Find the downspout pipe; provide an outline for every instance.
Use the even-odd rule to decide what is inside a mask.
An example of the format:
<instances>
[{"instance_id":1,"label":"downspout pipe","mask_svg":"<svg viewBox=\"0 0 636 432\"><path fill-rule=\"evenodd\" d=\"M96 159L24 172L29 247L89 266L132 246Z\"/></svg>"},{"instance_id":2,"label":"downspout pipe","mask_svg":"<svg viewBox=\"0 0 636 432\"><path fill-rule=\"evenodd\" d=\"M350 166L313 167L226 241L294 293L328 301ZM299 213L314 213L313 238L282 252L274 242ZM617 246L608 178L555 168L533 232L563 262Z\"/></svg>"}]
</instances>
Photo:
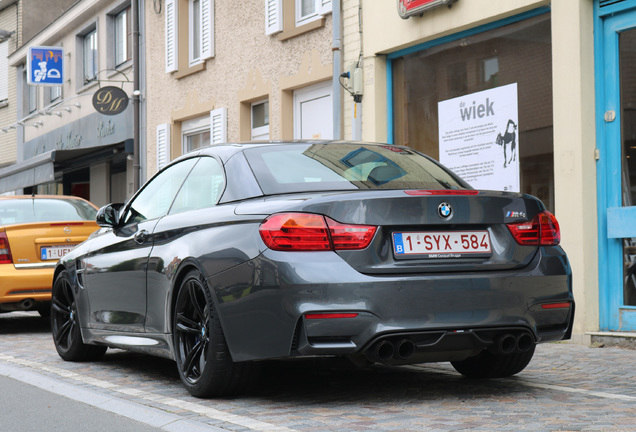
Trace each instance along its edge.
<instances>
[{"instance_id":1,"label":"downspout pipe","mask_svg":"<svg viewBox=\"0 0 636 432\"><path fill-rule=\"evenodd\" d=\"M342 93L339 80L342 68L341 36L342 30L341 0L332 0L332 29L333 39L332 43L333 61L332 86L333 118L333 140L342 140Z\"/></svg>"},{"instance_id":2,"label":"downspout pipe","mask_svg":"<svg viewBox=\"0 0 636 432\"><path fill-rule=\"evenodd\" d=\"M132 3L133 26L132 30L133 42L133 107L133 140L134 144L133 163L133 194L140 188L140 93L140 49L139 14L140 10L139 5L139 0L133 0Z\"/></svg>"}]
</instances>

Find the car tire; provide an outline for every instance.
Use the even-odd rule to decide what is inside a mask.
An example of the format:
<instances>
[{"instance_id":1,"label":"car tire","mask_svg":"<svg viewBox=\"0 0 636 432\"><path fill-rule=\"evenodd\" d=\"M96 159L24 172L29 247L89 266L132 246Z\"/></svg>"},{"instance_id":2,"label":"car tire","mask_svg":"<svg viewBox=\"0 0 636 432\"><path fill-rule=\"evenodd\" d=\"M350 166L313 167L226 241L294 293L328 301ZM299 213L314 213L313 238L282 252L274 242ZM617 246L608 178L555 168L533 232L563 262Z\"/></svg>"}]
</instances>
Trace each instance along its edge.
<instances>
[{"instance_id":1,"label":"car tire","mask_svg":"<svg viewBox=\"0 0 636 432\"><path fill-rule=\"evenodd\" d=\"M36 307L36 309L38 313L41 317L46 319L50 318L51 312L51 303L49 302L40 302Z\"/></svg>"},{"instance_id":2,"label":"car tire","mask_svg":"<svg viewBox=\"0 0 636 432\"><path fill-rule=\"evenodd\" d=\"M96 360L102 357L108 348L103 346L84 344L81 336L80 325L76 302L70 278L66 271L62 271L55 280L52 291L51 314L51 328L55 347L61 358L67 361L85 361Z\"/></svg>"},{"instance_id":3,"label":"car tire","mask_svg":"<svg viewBox=\"0 0 636 432\"><path fill-rule=\"evenodd\" d=\"M213 303L212 296L206 282L198 271L192 270L184 278L177 294L173 317L174 329L173 333L175 354L175 358L181 380L189 393L196 397L215 397L241 393L250 381L253 365L249 362L238 363L233 361L226 342L219 318Z\"/></svg>"},{"instance_id":4,"label":"car tire","mask_svg":"<svg viewBox=\"0 0 636 432\"><path fill-rule=\"evenodd\" d=\"M456 371L469 378L500 378L512 376L522 371L528 365L532 358L535 350L535 345L532 345L530 349L522 352L516 351L511 353L501 354L493 353L485 350L473 357L460 361L450 362Z\"/></svg>"}]
</instances>

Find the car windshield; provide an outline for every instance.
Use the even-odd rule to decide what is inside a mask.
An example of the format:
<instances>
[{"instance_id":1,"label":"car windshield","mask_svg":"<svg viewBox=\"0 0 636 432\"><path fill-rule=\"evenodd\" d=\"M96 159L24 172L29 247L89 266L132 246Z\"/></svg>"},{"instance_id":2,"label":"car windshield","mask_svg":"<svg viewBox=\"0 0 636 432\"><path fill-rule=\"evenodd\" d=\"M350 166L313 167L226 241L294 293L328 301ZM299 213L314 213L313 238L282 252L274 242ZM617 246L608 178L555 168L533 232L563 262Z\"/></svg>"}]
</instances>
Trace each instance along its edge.
<instances>
[{"instance_id":1,"label":"car windshield","mask_svg":"<svg viewBox=\"0 0 636 432\"><path fill-rule=\"evenodd\" d=\"M41 222L72 221L95 220L96 214L96 209L84 201L72 199L36 198L28 199L16 199L0 200L0 225Z\"/></svg>"},{"instance_id":2,"label":"car windshield","mask_svg":"<svg viewBox=\"0 0 636 432\"><path fill-rule=\"evenodd\" d=\"M264 146L246 149L244 153L264 194L271 194L326 190L387 189L465 189L470 187L451 173L433 161L420 154L405 148L387 145L371 145L351 143L319 143L321 144Z\"/></svg>"}]
</instances>

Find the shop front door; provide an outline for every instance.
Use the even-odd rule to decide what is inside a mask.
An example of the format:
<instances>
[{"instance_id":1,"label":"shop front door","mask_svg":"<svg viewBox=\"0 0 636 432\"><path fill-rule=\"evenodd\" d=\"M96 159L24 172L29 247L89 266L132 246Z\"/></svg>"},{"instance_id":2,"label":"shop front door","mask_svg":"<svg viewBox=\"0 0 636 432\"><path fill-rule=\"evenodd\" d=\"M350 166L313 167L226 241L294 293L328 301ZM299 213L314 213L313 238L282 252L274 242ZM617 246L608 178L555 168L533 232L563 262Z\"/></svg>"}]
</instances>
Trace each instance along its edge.
<instances>
[{"instance_id":1,"label":"shop front door","mask_svg":"<svg viewBox=\"0 0 636 432\"><path fill-rule=\"evenodd\" d=\"M597 86L597 103L599 107L598 138L599 150L599 169L598 173L599 193L600 245L599 249L600 299L600 328L605 331L636 331L636 9L609 14L597 21L602 27L602 41L597 41Z\"/></svg>"}]
</instances>

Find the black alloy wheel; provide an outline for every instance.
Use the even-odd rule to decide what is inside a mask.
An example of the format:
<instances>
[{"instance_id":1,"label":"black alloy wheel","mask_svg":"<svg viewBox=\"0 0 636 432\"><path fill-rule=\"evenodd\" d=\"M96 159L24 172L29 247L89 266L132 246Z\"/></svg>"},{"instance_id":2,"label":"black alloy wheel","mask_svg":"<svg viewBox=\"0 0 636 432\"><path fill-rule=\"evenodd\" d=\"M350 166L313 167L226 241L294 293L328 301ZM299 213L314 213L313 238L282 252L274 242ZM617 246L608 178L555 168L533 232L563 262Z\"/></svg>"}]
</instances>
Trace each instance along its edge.
<instances>
[{"instance_id":1,"label":"black alloy wheel","mask_svg":"<svg viewBox=\"0 0 636 432\"><path fill-rule=\"evenodd\" d=\"M250 364L233 362L226 343L220 323L213 304L210 292L205 281L199 272L193 270L188 273L184 279L177 295L174 312L174 336L175 356L180 376L185 387L193 396L202 397L210 397L238 393L247 383L248 372L251 368Z\"/></svg>"},{"instance_id":2,"label":"black alloy wheel","mask_svg":"<svg viewBox=\"0 0 636 432\"><path fill-rule=\"evenodd\" d=\"M54 344L58 353L64 360L71 361L81 361L94 360L100 358L105 352L107 348L103 346L89 345L83 343L81 335L76 301L74 296L71 282L67 272L63 271L58 275L53 286L52 292L51 315L51 325Z\"/></svg>"}]
</instances>

